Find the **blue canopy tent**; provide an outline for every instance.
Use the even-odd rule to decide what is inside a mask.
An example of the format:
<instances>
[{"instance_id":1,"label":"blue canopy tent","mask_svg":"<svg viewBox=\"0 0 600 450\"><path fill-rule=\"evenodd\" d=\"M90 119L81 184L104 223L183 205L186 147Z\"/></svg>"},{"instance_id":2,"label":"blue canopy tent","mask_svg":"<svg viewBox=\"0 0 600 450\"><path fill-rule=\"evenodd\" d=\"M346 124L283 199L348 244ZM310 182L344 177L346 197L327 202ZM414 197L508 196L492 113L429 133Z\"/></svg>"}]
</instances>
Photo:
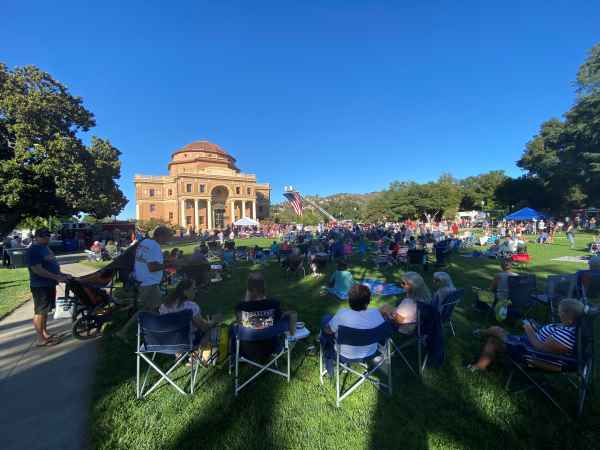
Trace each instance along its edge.
<instances>
[{"instance_id":1,"label":"blue canopy tent","mask_svg":"<svg viewBox=\"0 0 600 450\"><path fill-rule=\"evenodd\" d=\"M524 208L517 211L506 216L504 219L508 221L515 220L524 220L522 221L531 220L537 220L544 219L548 216L535 210L531 208Z\"/></svg>"}]
</instances>

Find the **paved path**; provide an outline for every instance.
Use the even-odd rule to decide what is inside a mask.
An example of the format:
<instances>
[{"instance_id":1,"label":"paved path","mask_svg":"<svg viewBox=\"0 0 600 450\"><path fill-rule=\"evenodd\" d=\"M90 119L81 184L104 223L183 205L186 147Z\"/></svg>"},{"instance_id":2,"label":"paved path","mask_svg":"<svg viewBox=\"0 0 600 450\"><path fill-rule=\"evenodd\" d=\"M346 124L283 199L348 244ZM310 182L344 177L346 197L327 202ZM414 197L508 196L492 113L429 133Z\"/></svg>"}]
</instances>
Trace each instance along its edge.
<instances>
[{"instance_id":1,"label":"paved path","mask_svg":"<svg viewBox=\"0 0 600 450\"><path fill-rule=\"evenodd\" d=\"M71 319L54 320L49 317L48 326L51 333L68 333L68 337L58 346L47 348L35 347L36 335L31 321L33 313L33 304L31 300L0 321L0 419L0 449L5 450L56 450L69 449L78 450L87 448L87 433L91 385L94 379L97 350L95 341L75 341L70 333ZM62 265L63 272L81 276L96 269L76 263ZM58 296L63 294L62 284L58 290Z\"/></svg>"}]
</instances>

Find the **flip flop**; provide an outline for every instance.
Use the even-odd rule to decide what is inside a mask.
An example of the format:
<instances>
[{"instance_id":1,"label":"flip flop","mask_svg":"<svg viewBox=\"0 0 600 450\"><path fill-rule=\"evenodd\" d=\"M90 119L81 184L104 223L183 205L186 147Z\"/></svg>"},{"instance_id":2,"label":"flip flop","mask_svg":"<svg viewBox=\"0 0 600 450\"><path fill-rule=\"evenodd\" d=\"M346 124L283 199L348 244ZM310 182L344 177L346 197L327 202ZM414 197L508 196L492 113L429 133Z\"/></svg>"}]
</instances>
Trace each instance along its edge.
<instances>
[{"instance_id":1,"label":"flip flop","mask_svg":"<svg viewBox=\"0 0 600 450\"><path fill-rule=\"evenodd\" d=\"M45 341L41 343L37 342L36 347L51 347L56 345L60 343L62 341L58 340L54 339L54 340L49 338Z\"/></svg>"}]
</instances>

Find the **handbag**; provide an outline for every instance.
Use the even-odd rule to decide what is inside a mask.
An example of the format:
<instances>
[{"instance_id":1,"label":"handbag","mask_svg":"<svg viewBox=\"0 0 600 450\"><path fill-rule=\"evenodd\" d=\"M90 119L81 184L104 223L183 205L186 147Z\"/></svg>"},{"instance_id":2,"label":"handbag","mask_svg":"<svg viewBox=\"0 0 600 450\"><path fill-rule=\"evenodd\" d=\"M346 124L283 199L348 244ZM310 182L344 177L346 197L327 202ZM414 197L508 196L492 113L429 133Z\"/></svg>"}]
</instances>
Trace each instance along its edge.
<instances>
[{"instance_id":1,"label":"handbag","mask_svg":"<svg viewBox=\"0 0 600 450\"><path fill-rule=\"evenodd\" d=\"M73 317L73 312L75 307L75 303L74 299L66 297L60 297L56 299L55 311L54 314L54 319L69 319Z\"/></svg>"}]
</instances>

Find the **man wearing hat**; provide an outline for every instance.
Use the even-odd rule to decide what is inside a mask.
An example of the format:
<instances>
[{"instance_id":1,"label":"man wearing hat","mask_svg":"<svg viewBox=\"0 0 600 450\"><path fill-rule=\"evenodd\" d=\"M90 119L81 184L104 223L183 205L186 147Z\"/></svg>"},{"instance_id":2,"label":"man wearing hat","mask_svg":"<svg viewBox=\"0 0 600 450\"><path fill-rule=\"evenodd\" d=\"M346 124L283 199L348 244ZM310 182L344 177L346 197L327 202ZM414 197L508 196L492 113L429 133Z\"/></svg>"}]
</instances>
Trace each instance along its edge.
<instances>
[{"instance_id":1,"label":"man wearing hat","mask_svg":"<svg viewBox=\"0 0 600 450\"><path fill-rule=\"evenodd\" d=\"M52 251L48 246L50 238L50 233L48 229L44 228L36 230L34 241L25 254L30 277L30 288L34 303L34 311L33 324L38 336L38 346L45 347L56 345L59 341L57 337L49 334L47 330L47 318L48 312L55 306L56 292L56 285L60 282L65 282L72 276L61 273L59 265Z\"/></svg>"}]
</instances>

